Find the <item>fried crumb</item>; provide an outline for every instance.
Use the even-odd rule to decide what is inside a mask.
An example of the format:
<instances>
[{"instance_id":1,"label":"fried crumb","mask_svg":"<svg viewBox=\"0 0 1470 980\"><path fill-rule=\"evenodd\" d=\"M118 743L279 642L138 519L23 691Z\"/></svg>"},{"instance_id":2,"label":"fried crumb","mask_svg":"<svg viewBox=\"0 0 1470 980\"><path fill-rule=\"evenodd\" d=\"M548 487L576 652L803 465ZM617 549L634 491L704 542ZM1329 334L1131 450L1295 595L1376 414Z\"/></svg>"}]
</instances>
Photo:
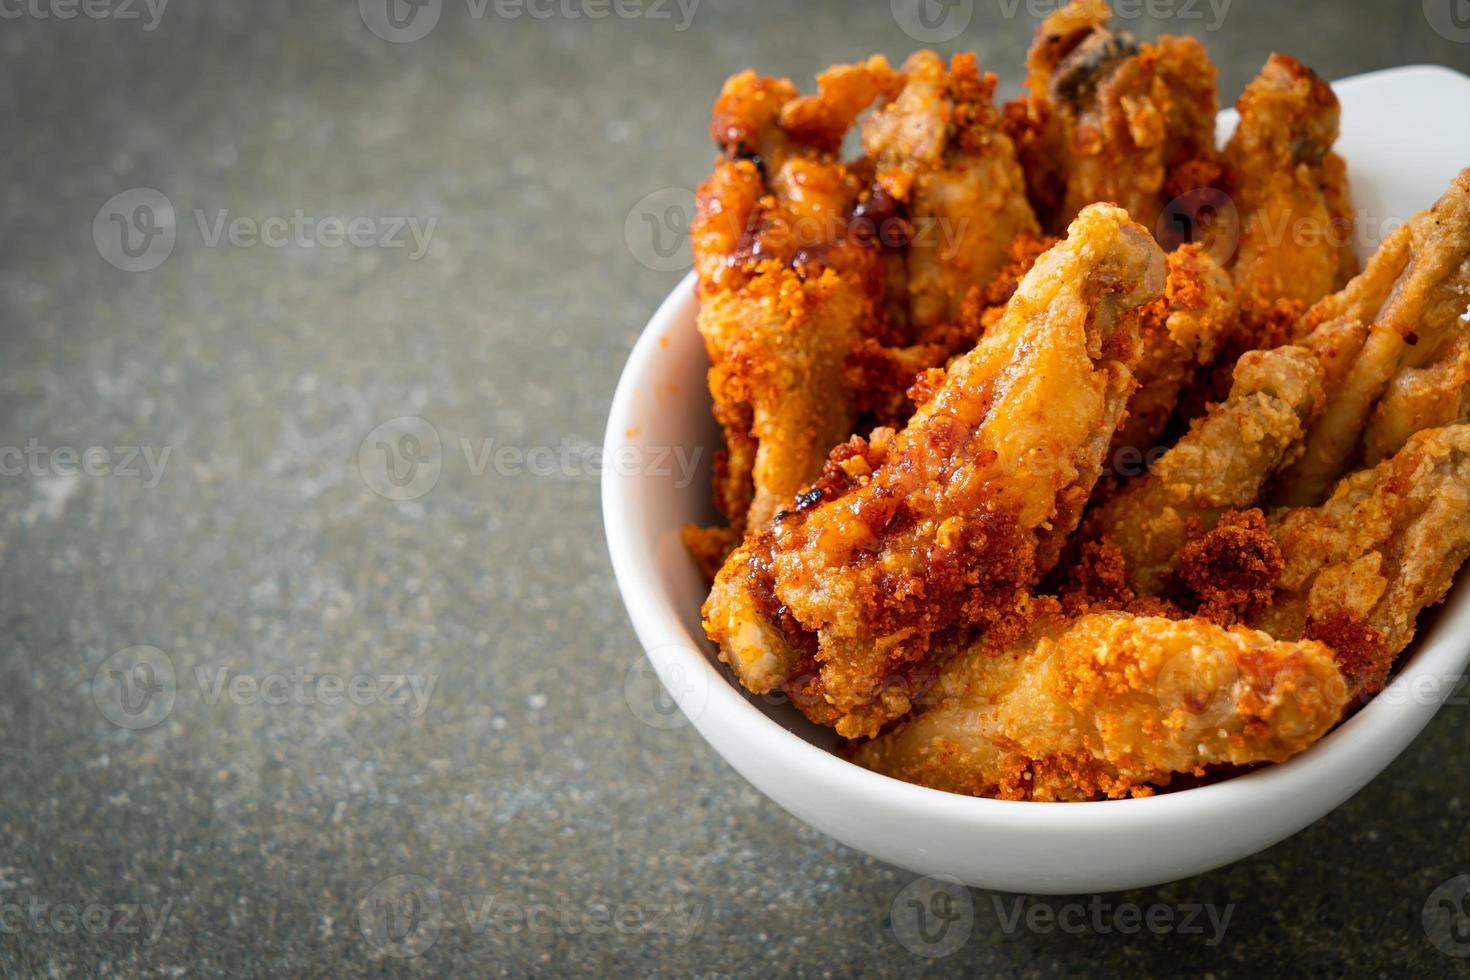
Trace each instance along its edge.
<instances>
[{"instance_id":1,"label":"fried crumb","mask_svg":"<svg viewBox=\"0 0 1470 980\"><path fill-rule=\"evenodd\" d=\"M1227 511L1214 529L1192 540L1181 549L1177 567L1178 576L1199 600L1199 614L1223 626L1233 625L1270 602L1285 566L1280 547L1271 533L1261 509L1255 508L1245 511Z\"/></svg>"},{"instance_id":2,"label":"fried crumb","mask_svg":"<svg viewBox=\"0 0 1470 980\"><path fill-rule=\"evenodd\" d=\"M1383 686L1386 674L1385 665L1391 658L1386 636L1379 630L1363 622L1359 617L1348 611L1338 610L1324 620L1309 620L1305 632L1307 638L1321 642L1333 650L1337 664L1345 676L1360 683L1367 694L1377 693Z\"/></svg>"},{"instance_id":3,"label":"fried crumb","mask_svg":"<svg viewBox=\"0 0 1470 980\"><path fill-rule=\"evenodd\" d=\"M1214 187L1219 188L1223 182L1224 168L1217 156L1211 154L1187 160L1171 169L1166 180L1165 194L1172 199L1177 199L1191 192Z\"/></svg>"},{"instance_id":4,"label":"fried crumb","mask_svg":"<svg viewBox=\"0 0 1470 980\"><path fill-rule=\"evenodd\" d=\"M1085 541L1080 547L1076 558L1071 564L1061 591L1061 602L1066 613L1071 616L1078 616L1093 612L1122 609L1135 600L1136 594L1127 584L1126 561L1122 552L1106 534L1099 538Z\"/></svg>"}]
</instances>

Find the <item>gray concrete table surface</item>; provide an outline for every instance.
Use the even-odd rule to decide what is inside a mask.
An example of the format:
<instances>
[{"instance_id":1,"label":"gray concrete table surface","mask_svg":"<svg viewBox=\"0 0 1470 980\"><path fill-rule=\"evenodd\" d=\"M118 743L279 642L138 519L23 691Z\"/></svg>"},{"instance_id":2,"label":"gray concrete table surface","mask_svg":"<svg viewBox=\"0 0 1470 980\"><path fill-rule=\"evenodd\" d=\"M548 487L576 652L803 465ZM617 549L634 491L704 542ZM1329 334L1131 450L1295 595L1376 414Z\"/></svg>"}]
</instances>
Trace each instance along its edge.
<instances>
[{"instance_id":1,"label":"gray concrete table surface","mask_svg":"<svg viewBox=\"0 0 1470 980\"><path fill-rule=\"evenodd\" d=\"M709 166L708 107L724 76L749 66L806 80L827 64L920 47L906 3L801 3L434 0L389 22L380 2L9 0L0 4L0 132L7 164L0 188L0 682L0 970L5 976L968 974L1014 976L1466 975L1451 940L1431 941L1420 916L1435 887L1469 871L1466 707L1450 706L1388 772L1328 819L1261 855L1192 881L1079 903L1231 910L1227 930L1121 933L1107 910L1081 931L1045 926L1068 902L968 892L969 939L946 957L916 957L893 930L892 903L913 876L852 852L790 817L747 785L690 730L647 726L624 699L624 677L640 655L610 573L590 461L621 366L647 316L679 277L624 228L648 194L692 188ZM1152 2L1128 5L1134 30L1201 34L1219 65L1227 104L1275 47L1296 54L1331 79L1415 61L1470 68L1464 2ZM960 0L930 12L969 21L941 50L975 49L1015 93L1040 3ZM394 484L374 454L403 451L437 472L399 470ZM484 452L553 448L538 466ZM371 434L380 423L407 415L432 424Z\"/></svg>"}]
</instances>

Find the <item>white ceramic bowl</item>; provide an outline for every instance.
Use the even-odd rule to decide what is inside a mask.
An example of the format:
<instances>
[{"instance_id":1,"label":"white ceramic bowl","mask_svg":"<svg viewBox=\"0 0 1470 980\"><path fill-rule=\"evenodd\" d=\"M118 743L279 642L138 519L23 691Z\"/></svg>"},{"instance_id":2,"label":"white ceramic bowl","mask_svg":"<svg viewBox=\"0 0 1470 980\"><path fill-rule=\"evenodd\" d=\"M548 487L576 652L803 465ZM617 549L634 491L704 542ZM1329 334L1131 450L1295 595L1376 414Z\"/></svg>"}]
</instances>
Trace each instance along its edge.
<instances>
[{"instance_id":1,"label":"white ceramic bowl","mask_svg":"<svg viewBox=\"0 0 1470 980\"><path fill-rule=\"evenodd\" d=\"M713 522L708 465L719 442L705 385L706 357L696 326L692 276L681 283L654 315L629 359L616 393L608 425L602 494L607 537L617 579L635 630L654 668L690 722L737 771L791 814L852 847L917 873L952 875L975 887L1044 894L1108 891L1161 883L1219 867L1268 847L1326 815L1383 770L1421 731L1456 685L1470 658L1470 583L1460 582L1444 609L1427 617L1395 685L1302 756L1222 782L1147 798L1072 804L1010 802L959 796L911 785L864 770L830 753L835 738L777 699L749 697L721 666L700 628L699 608L708 590L679 538L685 524ZM1354 78L1335 85L1344 107L1340 149L1349 162L1365 255L1380 239L1384 220L1401 220L1433 202L1470 158L1470 78L1441 68L1412 67ZM680 475L677 452L704 462L691 483ZM1357 861L1362 857L1346 849L1336 860ZM1224 113L1222 131L1233 127L1233 113Z\"/></svg>"}]
</instances>

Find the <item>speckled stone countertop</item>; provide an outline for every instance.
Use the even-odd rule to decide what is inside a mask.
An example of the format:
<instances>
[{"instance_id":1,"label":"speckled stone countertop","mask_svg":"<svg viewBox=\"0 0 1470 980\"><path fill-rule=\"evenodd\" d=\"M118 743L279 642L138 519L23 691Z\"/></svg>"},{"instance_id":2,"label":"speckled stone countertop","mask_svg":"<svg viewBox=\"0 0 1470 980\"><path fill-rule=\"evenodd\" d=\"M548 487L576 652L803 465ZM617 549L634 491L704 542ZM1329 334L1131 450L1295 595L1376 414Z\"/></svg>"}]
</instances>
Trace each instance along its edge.
<instances>
[{"instance_id":1,"label":"speckled stone countertop","mask_svg":"<svg viewBox=\"0 0 1470 980\"><path fill-rule=\"evenodd\" d=\"M920 20L913 3L536 0L431 0L388 17L382 2L17 0L0 5L0 143L0 469L0 973L7 976L952 974L1014 976L1465 975L1464 944L1427 934L1421 914L1437 886L1470 871L1470 752L1464 704L1450 707L1385 775L1322 823L1257 857L1200 878L1124 895L1041 900L968 892L969 934L942 958L915 955L890 911L912 876L848 850L788 816L738 778L691 730L650 727L626 702L623 679L640 654L610 574L590 462L620 368L642 324L688 263L635 232L650 194L679 200L710 165L706 112L723 77L747 66L798 77L877 50L899 59L936 31L943 51L972 48L1016 90L1027 40L1046 3L958 0ZM1417 61L1470 68L1464 4L1327 0L1121 0L1137 32L1205 35L1230 101L1274 47L1294 53L1331 78ZM1199 905L1230 916L1224 928L1121 931L1117 908Z\"/></svg>"}]
</instances>

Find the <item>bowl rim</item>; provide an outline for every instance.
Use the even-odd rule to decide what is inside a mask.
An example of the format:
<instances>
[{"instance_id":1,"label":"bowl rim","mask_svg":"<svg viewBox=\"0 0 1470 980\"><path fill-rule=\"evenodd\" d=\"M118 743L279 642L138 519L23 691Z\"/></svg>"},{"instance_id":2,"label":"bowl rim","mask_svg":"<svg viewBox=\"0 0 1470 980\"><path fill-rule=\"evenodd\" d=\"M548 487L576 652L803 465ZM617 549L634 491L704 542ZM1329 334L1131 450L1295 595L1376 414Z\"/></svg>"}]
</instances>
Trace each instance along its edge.
<instances>
[{"instance_id":1,"label":"bowl rim","mask_svg":"<svg viewBox=\"0 0 1470 980\"><path fill-rule=\"evenodd\" d=\"M1284 795L1319 793L1344 801L1372 779L1421 732L1463 680L1470 650L1470 601L1450 607L1450 600L1466 583L1463 575L1447 595L1444 612L1430 640L1421 634L1401 661L1391 685L1303 753L1288 760L1207 784L1143 797L1089 801L1062 806L959 795L906 782L862 768L810 742L759 711L737 688L737 683L707 657L708 640L689 634L653 560L654 549L638 537L639 491L648 485L635 474L604 466L601 482L604 527L615 576L640 644L662 680L672 668L702 676L704 695L697 711L691 711L680 691L669 691L694 728L749 779L742 766L725 753L717 733L738 731L749 753L804 773L807 778L861 796L882 796L885 807L990 826L1063 827L1070 830L1109 829L1120 818L1164 826L1205 810L1249 811L1279 803ZM637 340L620 377L611 406L604 441L605 459L636 438L638 388L654 388L658 361L670 333L695 330L695 274L691 271L664 299ZM1353 82L1399 74L1432 72L1466 78L1449 68L1417 65L1379 71L1342 81ZM1396 684L1411 688L1428 683L1435 696L1398 700L1384 697ZM701 376L696 387L707 405L707 389Z\"/></svg>"}]
</instances>

